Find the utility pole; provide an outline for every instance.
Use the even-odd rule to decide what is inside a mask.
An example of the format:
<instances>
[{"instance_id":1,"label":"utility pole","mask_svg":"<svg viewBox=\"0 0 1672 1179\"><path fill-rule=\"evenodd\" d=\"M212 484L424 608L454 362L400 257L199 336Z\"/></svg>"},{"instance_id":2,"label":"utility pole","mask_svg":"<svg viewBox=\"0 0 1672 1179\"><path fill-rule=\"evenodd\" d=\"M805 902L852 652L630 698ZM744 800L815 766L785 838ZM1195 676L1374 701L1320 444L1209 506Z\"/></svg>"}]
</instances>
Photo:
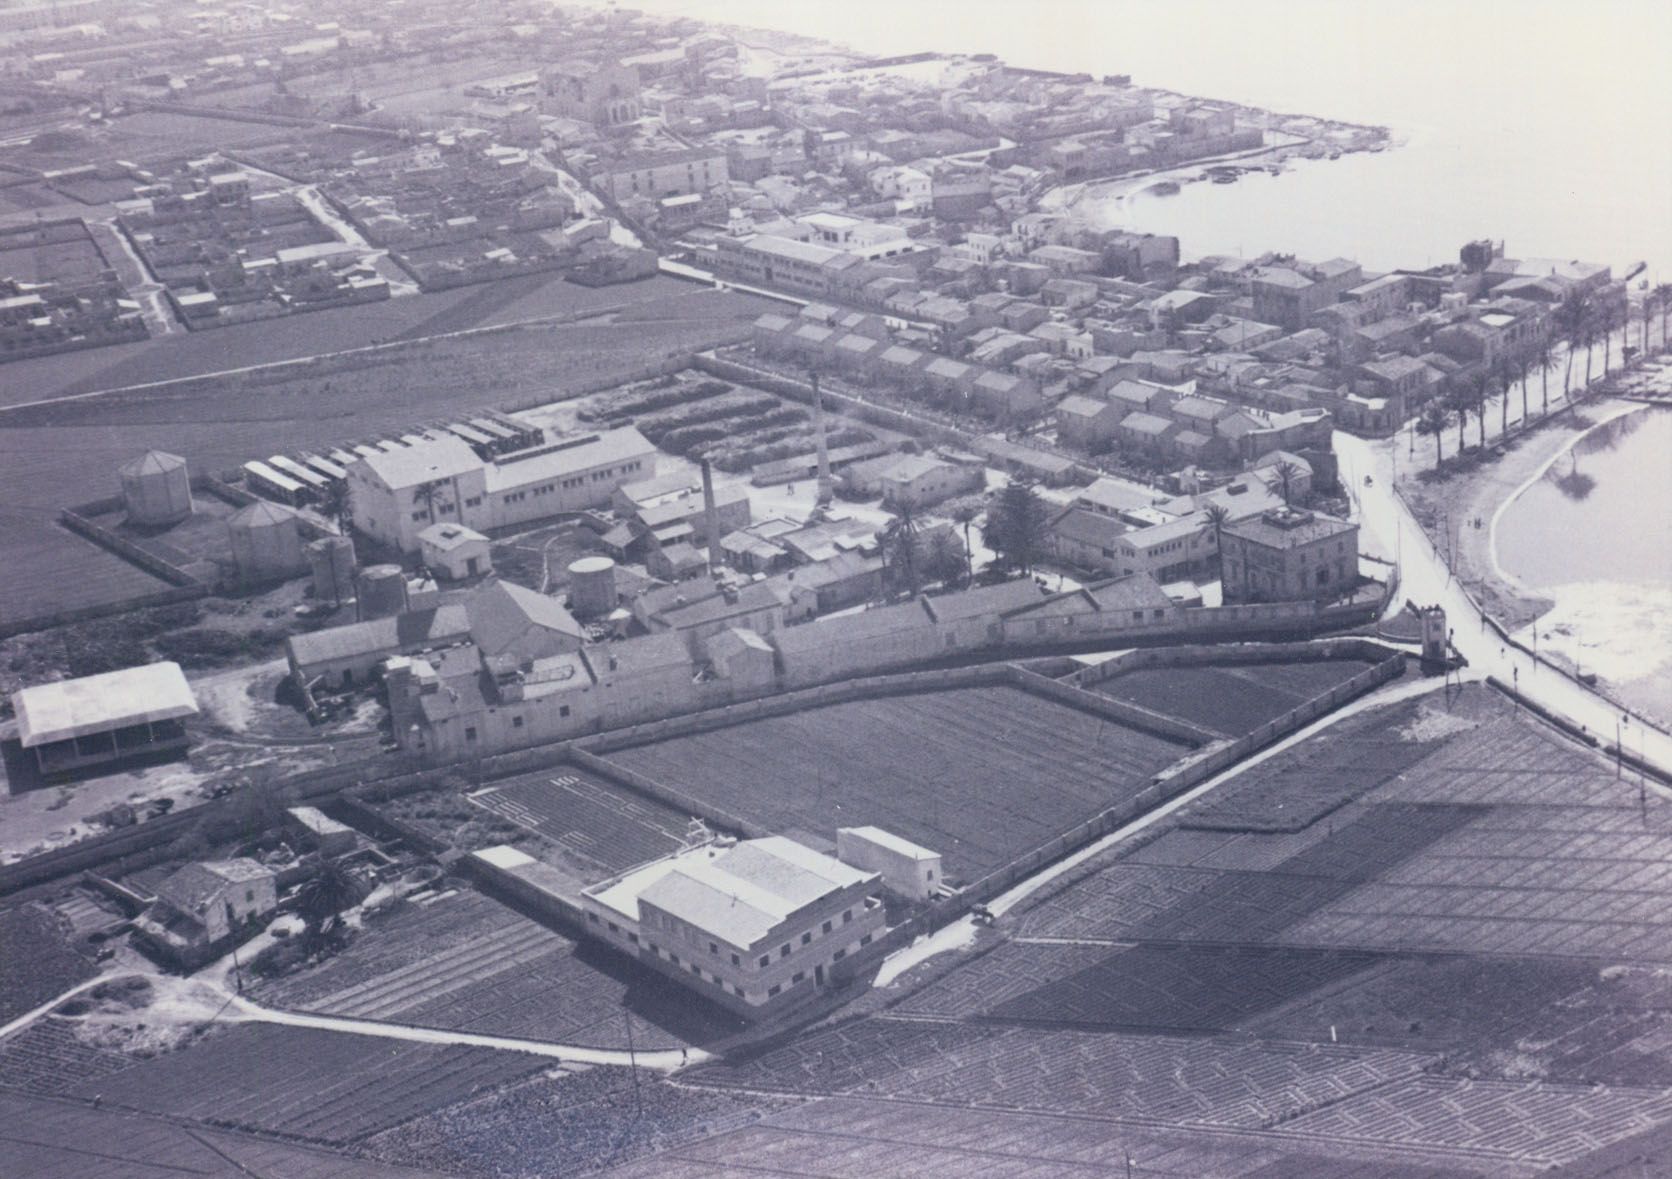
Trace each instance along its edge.
<instances>
[{"instance_id":1,"label":"utility pole","mask_svg":"<svg viewBox=\"0 0 1672 1179\"><path fill-rule=\"evenodd\" d=\"M809 369L809 377L811 386L817 458L817 480L816 507L821 510L827 508L833 500L833 486L831 478L819 376L817 369Z\"/></svg>"},{"instance_id":2,"label":"utility pole","mask_svg":"<svg viewBox=\"0 0 1672 1179\"><path fill-rule=\"evenodd\" d=\"M627 1035L630 1066L635 1102L636 1118L642 1118L643 1114L642 1105L642 1099L637 1069L630 1012L624 1005L623 1012Z\"/></svg>"}]
</instances>

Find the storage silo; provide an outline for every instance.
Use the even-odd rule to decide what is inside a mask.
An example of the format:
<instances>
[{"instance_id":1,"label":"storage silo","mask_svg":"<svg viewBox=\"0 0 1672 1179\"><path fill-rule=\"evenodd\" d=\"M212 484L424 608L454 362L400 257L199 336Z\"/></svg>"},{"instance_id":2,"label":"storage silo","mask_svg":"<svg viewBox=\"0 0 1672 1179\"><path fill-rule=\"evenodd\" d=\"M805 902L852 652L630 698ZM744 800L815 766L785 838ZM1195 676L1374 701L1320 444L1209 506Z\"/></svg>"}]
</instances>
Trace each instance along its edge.
<instances>
[{"instance_id":1,"label":"storage silo","mask_svg":"<svg viewBox=\"0 0 1672 1179\"><path fill-rule=\"evenodd\" d=\"M400 614L407 609L407 581L402 567L394 564L380 564L366 567L360 571L358 582L358 618L363 621Z\"/></svg>"},{"instance_id":2,"label":"storage silo","mask_svg":"<svg viewBox=\"0 0 1672 1179\"><path fill-rule=\"evenodd\" d=\"M287 578L308 571L309 563L303 549L297 512L292 509L262 499L236 511L228 520L230 548L241 577L246 584Z\"/></svg>"},{"instance_id":3,"label":"storage silo","mask_svg":"<svg viewBox=\"0 0 1672 1179\"><path fill-rule=\"evenodd\" d=\"M576 617L595 618L604 616L616 607L615 561L605 556L589 556L577 559L569 565L569 608Z\"/></svg>"},{"instance_id":4,"label":"storage silo","mask_svg":"<svg viewBox=\"0 0 1672 1179\"><path fill-rule=\"evenodd\" d=\"M312 571L314 597L318 600L340 603L355 596L354 572L355 566L355 552L352 539L345 536L326 536L307 545L307 552Z\"/></svg>"},{"instance_id":5,"label":"storage silo","mask_svg":"<svg viewBox=\"0 0 1672 1179\"><path fill-rule=\"evenodd\" d=\"M131 523L144 526L162 526L176 523L192 515L193 507L189 473L186 462L182 457L153 449L119 467L121 488L128 519Z\"/></svg>"}]
</instances>

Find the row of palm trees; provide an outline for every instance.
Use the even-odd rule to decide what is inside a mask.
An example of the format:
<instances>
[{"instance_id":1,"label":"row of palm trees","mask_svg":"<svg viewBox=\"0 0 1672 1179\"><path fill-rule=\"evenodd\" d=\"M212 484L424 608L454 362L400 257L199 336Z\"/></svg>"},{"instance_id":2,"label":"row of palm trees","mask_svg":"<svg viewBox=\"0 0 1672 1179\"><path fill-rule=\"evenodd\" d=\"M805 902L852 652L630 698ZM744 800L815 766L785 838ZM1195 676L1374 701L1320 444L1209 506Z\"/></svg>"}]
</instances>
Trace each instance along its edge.
<instances>
[{"instance_id":1,"label":"row of palm trees","mask_svg":"<svg viewBox=\"0 0 1672 1179\"><path fill-rule=\"evenodd\" d=\"M1538 339L1490 364L1445 378L1439 394L1422 408L1414 426L1418 433L1434 438L1437 471L1443 461L1443 433L1455 425L1459 455L1465 450L1465 428L1472 417L1477 424L1479 445L1484 449L1487 439L1487 418L1490 405L1497 400L1500 413L1500 437L1508 436L1510 394L1519 385L1523 425L1530 423L1529 382L1535 371L1540 381L1541 418L1550 415L1550 374L1560 358L1559 348L1565 345L1561 392L1570 409L1573 405L1573 372L1579 351L1584 351L1584 390L1592 386L1595 345L1603 346L1603 378L1612 371L1614 335L1620 332L1623 351L1630 333L1630 306L1622 299L1598 299L1592 292L1575 290L1559 303L1550 317L1550 330ZM1650 324L1658 313L1663 349L1667 343L1668 318L1672 315L1672 284L1661 284L1646 294L1639 306L1639 337L1641 353L1649 353Z\"/></svg>"}]
</instances>

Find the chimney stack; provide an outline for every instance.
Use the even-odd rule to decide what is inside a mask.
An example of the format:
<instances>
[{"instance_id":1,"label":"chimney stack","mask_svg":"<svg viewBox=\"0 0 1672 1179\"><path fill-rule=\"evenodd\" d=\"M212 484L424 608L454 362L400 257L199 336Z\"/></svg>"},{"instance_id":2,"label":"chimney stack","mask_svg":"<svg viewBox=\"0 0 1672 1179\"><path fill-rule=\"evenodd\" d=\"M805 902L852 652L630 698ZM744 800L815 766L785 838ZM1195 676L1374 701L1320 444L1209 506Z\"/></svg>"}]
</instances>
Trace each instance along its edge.
<instances>
[{"instance_id":1,"label":"chimney stack","mask_svg":"<svg viewBox=\"0 0 1672 1179\"><path fill-rule=\"evenodd\" d=\"M707 571L710 577L714 577L719 566L719 544L720 540L718 516L713 484L711 462L705 458L701 463L701 473L704 502L704 515L707 544Z\"/></svg>"},{"instance_id":2,"label":"chimney stack","mask_svg":"<svg viewBox=\"0 0 1672 1179\"><path fill-rule=\"evenodd\" d=\"M811 384L817 455L817 491L816 506L821 509L827 507L833 501L833 486L831 478L819 378L817 370L809 370Z\"/></svg>"}]
</instances>

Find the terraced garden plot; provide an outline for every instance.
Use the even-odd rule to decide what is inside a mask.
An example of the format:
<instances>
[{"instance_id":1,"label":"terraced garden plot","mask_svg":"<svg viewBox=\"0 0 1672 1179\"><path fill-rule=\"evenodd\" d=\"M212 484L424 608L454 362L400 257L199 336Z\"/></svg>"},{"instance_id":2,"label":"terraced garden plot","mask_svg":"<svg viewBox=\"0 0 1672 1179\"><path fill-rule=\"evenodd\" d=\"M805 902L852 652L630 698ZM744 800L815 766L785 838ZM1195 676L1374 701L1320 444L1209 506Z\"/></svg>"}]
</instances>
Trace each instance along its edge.
<instances>
[{"instance_id":1,"label":"terraced garden plot","mask_svg":"<svg viewBox=\"0 0 1672 1179\"><path fill-rule=\"evenodd\" d=\"M1088 1119L986 1109L970 1110L883 1100L832 1097L769 1115L754 1125L673 1148L660 1155L610 1171L610 1179L714 1179L735 1174L735 1161L745 1159L764 1174L801 1174L816 1157L818 1174L826 1179L872 1179L886 1175L948 1175L1019 1179L1056 1179L1064 1175L1125 1179L1129 1157L1132 1175L1156 1179L1456 1179L1478 1173L1429 1164L1390 1162L1385 1151L1359 1152L1363 1157L1330 1158L1298 1153L1295 1143L1244 1134L1185 1133Z\"/></svg>"},{"instance_id":2,"label":"terraced garden plot","mask_svg":"<svg viewBox=\"0 0 1672 1179\"><path fill-rule=\"evenodd\" d=\"M640 1071L636 1086L628 1068L599 1066L559 1076L542 1075L476 1099L441 1109L377 1136L362 1148L378 1158L460 1175L491 1175L501 1179L544 1179L587 1173L613 1162L623 1162L680 1141L744 1125L785 1105L785 1100L674 1085Z\"/></svg>"},{"instance_id":3,"label":"terraced garden plot","mask_svg":"<svg viewBox=\"0 0 1672 1179\"><path fill-rule=\"evenodd\" d=\"M1296 832L1411 769L1437 749L1435 742L1402 736L1390 728L1409 706L1374 710L1351 718L1281 752L1228 782L1186 811L1180 825L1208 829L1275 832Z\"/></svg>"},{"instance_id":4,"label":"terraced garden plot","mask_svg":"<svg viewBox=\"0 0 1672 1179\"><path fill-rule=\"evenodd\" d=\"M550 1067L547 1059L490 1049L435 1046L268 1024L243 1025L205 1039L187 1049L141 1063L121 1073L78 1085L70 1093L84 1098L99 1094L104 1105L251 1129L327 1143L349 1143L419 1115Z\"/></svg>"},{"instance_id":5,"label":"terraced garden plot","mask_svg":"<svg viewBox=\"0 0 1672 1179\"><path fill-rule=\"evenodd\" d=\"M1020 927L1025 936L1237 943L1278 942L1384 948L1380 943L1318 942L1295 930L1319 911L1388 872L1478 817L1479 808L1432 805L1367 806L1359 819L1335 830L1270 871L1224 871L1123 861L1052 896L1023 915Z\"/></svg>"},{"instance_id":6,"label":"terraced garden plot","mask_svg":"<svg viewBox=\"0 0 1672 1179\"><path fill-rule=\"evenodd\" d=\"M1186 747L1008 687L983 687L835 704L612 752L608 759L775 829L799 828L829 834L838 826L874 824L942 853L952 876L971 881L1144 787L1155 772L1187 753Z\"/></svg>"},{"instance_id":7,"label":"terraced garden plot","mask_svg":"<svg viewBox=\"0 0 1672 1179\"><path fill-rule=\"evenodd\" d=\"M1369 668L1369 663L1353 660L1320 660L1297 663L1159 668L1142 668L1099 683L1094 690L1110 697L1168 714L1232 737L1246 734Z\"/></svg>"},{"instance_id":8,"label":"terraced garden plot","mask_svg":"<svg viewBox=\"0 0 1672 1179\"><path fill-rule=\"evenodd\" d=\"M26 904L0 913L0 1024L22 1015L96 973L92 963L69 946L69 931L58 916L38 904Z\"/></svg>"},{"instance_id":9,"label":"terraced garden plot","mask_svg":"<svg viewBox=\"0 0 1672 1179\"><path fill-rule=\"evenodd\" d=\"M108 1076L132 1065L134 1059L85 1044L75 1036L73 1026L67 1021L49 1016L38 1021L0 1042L0 1087L41 1095L63 1094L85 1082Z\"/></svg>"},{"instance_id":10,"label":"terraced garden plot","mask_svg":"<svg viewBox=\"0 0 1672 1179\"><path fill-rule=\"evenodd\" d=\"M1458 1081L1413 1077L1372 1092L1362 1092L1286 1123L1288 1133L1383 1143L1393 1147L1431 1147L1476 1153L1484 1163L1499 1159L1551 1166L1573 1161L1594 1150L1672 1120L1672 1093L1660 1090Z\"/></svg>"},{"instance_id":11,"label":"terraced garden plot","mask_svg":"<svg viewBox=\"0 0 1672 1179\"><path fill-rule=\"evenodd\" d=\"M542 836L564 850L598 867L595 878L601 879L679 849L691 822L688 817L658 802L572 769L556 773L542 772L500 782L469 793L471 803Z\"/></svg>"},{"instance_id":12,"label":"terraced garden plot","mask_svg":"<svg viewBox=\"0 0 1672 1179\"><path fill-rule=\"evenodd\" d=\"M1341 1042L1451 1053L1446 1069L1456 1075L1490 1075L1472 1064L1530 1034L1545 1039L1540 1029L1551 1028L1598 977L1595 965L1564 961L1449 956L1389 957L1384 968L1367 972L1347 985L1332 988L1315 999L1295 1003L1249 1022L1245 1027L1264 1038L1326 1040L1333 1030Z\"/></svg>"},{"instance_id":13,"label":"terraced garden plot","mask_svg":"<svg viewBox=\"0 0 1672 1179\"><path fill-rule=\"evenodd\" d=\"M957 1106L990 1105L1008 1109L1119 1118L1145 1118L1171 1125L1255 1129L1275 1125L1321 1103L1417 1074L1429 1058L1411 1053L1294 1044L1235 1042L881 1018L873 1018L806 1036L744 1063L704 1066L688 1075L700 1083L769 1091L890 1096Z\"/></svg>"},{"instance_id":14,"label":"terraced garden plot","mask_svg":"<svg viewBox=\"0 0 1672 1179\"><path fill-rule=\"evenodd\" d=\"M1008 1022L1189 1032L1229 1030L1247 1019L1378 966L1379 956L1352 952L1142 945L1136 946L1012 942L968 965L894 1009L901 1014Z\"/></svg>"},{"instance_id":15,"label":"terraced garden plot","mask_svg":"<svg viewBox=\"0 0 1672 1179\"><path fill-rule=\"evenodd\" d=\"M327 996L339 995L397 972L411 970L468 950L481 939L500 937L515 931L527 936L556 937L537 924L479 893L461 890L426 904L408 903L387 916L372 920L347 948L315 968L257 985L251 996L264 1004L305 1010Z\"/></svg>"}]
</instances>

